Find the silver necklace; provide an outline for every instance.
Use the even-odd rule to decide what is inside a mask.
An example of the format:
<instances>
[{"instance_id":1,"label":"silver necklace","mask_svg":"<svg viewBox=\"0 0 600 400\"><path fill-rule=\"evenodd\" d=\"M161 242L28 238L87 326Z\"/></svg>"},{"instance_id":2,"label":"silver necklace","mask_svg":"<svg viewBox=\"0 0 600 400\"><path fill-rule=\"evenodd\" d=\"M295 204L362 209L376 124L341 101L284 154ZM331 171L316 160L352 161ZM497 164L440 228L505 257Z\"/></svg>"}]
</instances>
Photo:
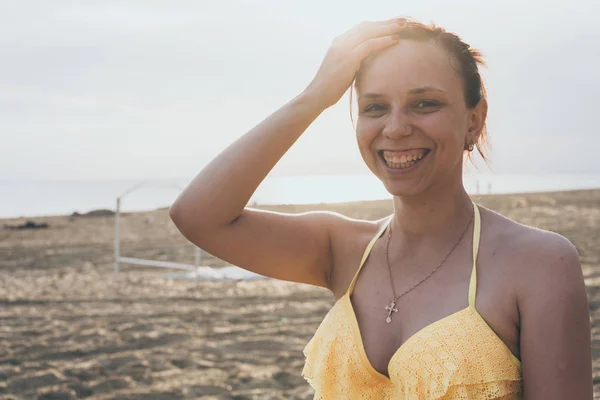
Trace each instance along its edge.
<instances>
[{"instance_id":1,"label":"silver necklace","mask_svg":"<svg viewBox=\"0 0 600 400\"><path fill-rule=\"evenodd\" d=\"M446 260L453 252L461 241L470 225L473 218L473 214L467 224L460 237L456 243L450 251L437 267L432 271L423 279L400 295L396 297L396 293L393 281L389 259L388 252L389 245L392 234L391 225L391 221L389 227L389 231L386 246L386 261L387 261L390 278L390 280L395 298L391 301L390 305L385 307L387 311L387 315L386 322L389 324L392 320L392 315L398 311L395 307L397 300L412 290L426 280L441 267Z\"/></svg>"}]
</instances>

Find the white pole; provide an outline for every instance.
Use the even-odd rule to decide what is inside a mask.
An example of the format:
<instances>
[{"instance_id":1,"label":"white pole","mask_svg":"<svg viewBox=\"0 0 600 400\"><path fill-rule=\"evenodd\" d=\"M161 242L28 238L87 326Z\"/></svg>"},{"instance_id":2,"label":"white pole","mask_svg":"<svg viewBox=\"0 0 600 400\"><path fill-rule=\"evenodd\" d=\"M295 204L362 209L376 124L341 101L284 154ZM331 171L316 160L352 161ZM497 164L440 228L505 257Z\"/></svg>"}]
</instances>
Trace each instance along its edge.
<instances>
[{"instance_id":1,"label":"white pole","mask_svg":"<svg viewBox=\"0 0 600 400\"><path fill-rule=\"evenodd\" d=\"M195 246L195 264L196 268L195 275L196 281L198 278L198 270L200 266L201 256L201 250L199 247Z\"/></svg>"},{"instance_id":2,"label":"white pole","mask_svg":"<svg viewBox=\"0 0 600 400\"><path fill-rule=\"evenodd\" d=\"M201 256L201 249L199 247L195 247L195 264L196 266L200 266Z\"/></svg>"},{"instance_id":3,"label":"white pole","mask_svg":"<svg viewBox=\"0 0 600 400\"><path fill-rule=\"evenodd\" d=\"M120 202L121 198L119 197L116 202L115 225L114 251L115 259L113 281L117 281L119 277L119 270L120 248Z\"/></svg>"}]
</instances>

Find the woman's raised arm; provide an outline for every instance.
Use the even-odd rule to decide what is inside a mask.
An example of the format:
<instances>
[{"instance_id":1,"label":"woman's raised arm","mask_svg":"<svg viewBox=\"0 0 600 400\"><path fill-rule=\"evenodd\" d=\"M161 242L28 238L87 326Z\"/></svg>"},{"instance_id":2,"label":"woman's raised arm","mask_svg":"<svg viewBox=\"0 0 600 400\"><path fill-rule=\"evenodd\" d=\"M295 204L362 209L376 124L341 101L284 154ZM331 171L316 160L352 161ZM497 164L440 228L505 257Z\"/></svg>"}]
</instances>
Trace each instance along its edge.
<instances>
[{"instance_id":1,"label":"woman's raised arm","mask_svg":"<svg viewBox=\"0 0 600 400\"><path fill-rule=\"evenodd\" d=\"M245 269L273 278L329 287L329 275L331 267L330 235L345 219L333 213L317 212L298 214L283 214L245 208L256 189L276 164L309 126L324 110L338 101L349 87L362 60L372 52L382 49L399 41L395 35L405 26L401 18L386 21L362 23L334 40L313 80L302 93L275 112L224 150L199 173L171 206L170 215L176 226L188 240L217 257Z\"/></svg>"}]
</instances>

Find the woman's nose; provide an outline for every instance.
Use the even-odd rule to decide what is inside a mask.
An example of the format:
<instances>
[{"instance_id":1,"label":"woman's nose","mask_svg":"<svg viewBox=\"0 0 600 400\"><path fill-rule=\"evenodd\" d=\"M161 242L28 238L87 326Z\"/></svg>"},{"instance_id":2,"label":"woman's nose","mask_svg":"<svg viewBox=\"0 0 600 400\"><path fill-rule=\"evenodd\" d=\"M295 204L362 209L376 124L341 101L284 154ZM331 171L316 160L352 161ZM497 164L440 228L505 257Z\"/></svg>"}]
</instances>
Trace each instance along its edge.
<instances>
[{"instance_id":1,"label":"woman's nose","mask_svg":"<svg viewBox=\"0 0 600 400\"><path fill-rule=\"evenodd\" d=\"M389 114L383 130L383 135L391 139L409 135L412 133L411 126L408 119L407 115L401 111L397 111Z\"/></svg>"}]
</instances>

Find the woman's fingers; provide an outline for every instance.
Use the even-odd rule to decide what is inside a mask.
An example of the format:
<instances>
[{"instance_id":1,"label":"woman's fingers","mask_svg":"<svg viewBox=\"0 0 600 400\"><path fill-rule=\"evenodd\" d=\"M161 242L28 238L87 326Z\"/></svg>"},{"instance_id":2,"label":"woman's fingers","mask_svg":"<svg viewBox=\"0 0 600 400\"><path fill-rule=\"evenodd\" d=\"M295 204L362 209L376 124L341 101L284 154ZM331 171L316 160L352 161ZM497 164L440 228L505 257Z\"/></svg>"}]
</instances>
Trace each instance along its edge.
<instances>
[{"instance_id":1,"label":"woman's fingers","mask_svg":"<svg viewBox=\"0 0 600 400\"><path fill-rule=\"evenodd\" d=\"M402 18L395 18L387 21L369 22L363 23L357 26L353 32L352 36L356 41L354 44L355 47L362 45L366 41L387 36L391 36L400 32L406 25L406 20Z\"/></svg>"},{"instance_id":2,"label":"woman's fingers","mask_svg":"<svg viewBox=\"0 0 600 400\"><path fill-rule=\"evenodd\" d=\"M399 40L399 35L394 35L374 38L366 41L356 47L354 51L354 55L359 62L363 60L367 57L372 53L383 49L398 42Z\"/></svg>"},{"instance_id":3,"label":"woman's fingers","mask_svg":"<svg viewBox=\"0 0 600 400\"><path fill-rule=\"evenodd\" d=\"M355 26L333 40L332 47L338 49L352 49L360 45L364 42L368 40L380 37L389 36L396 34L406 27L408 21L404 18L394 18L389 20L379 21L365 21Z\"/></svg>"},{"instance_id":4,"label":"woman's fingers","mask_svg":"<svg viewBox=\"0 0 600 400\"><path fill-rule=\"evenodd\" d=\"M406 20L399 18L395 18L391 20L374 22L365 22L355 27L335 38L314 78L305 90L310 94L316 96L325 109L336 103L350 86L363 59L373 52L384 48L398 42L400 32L406 25Z\"/></svg>"}]
</instances>

